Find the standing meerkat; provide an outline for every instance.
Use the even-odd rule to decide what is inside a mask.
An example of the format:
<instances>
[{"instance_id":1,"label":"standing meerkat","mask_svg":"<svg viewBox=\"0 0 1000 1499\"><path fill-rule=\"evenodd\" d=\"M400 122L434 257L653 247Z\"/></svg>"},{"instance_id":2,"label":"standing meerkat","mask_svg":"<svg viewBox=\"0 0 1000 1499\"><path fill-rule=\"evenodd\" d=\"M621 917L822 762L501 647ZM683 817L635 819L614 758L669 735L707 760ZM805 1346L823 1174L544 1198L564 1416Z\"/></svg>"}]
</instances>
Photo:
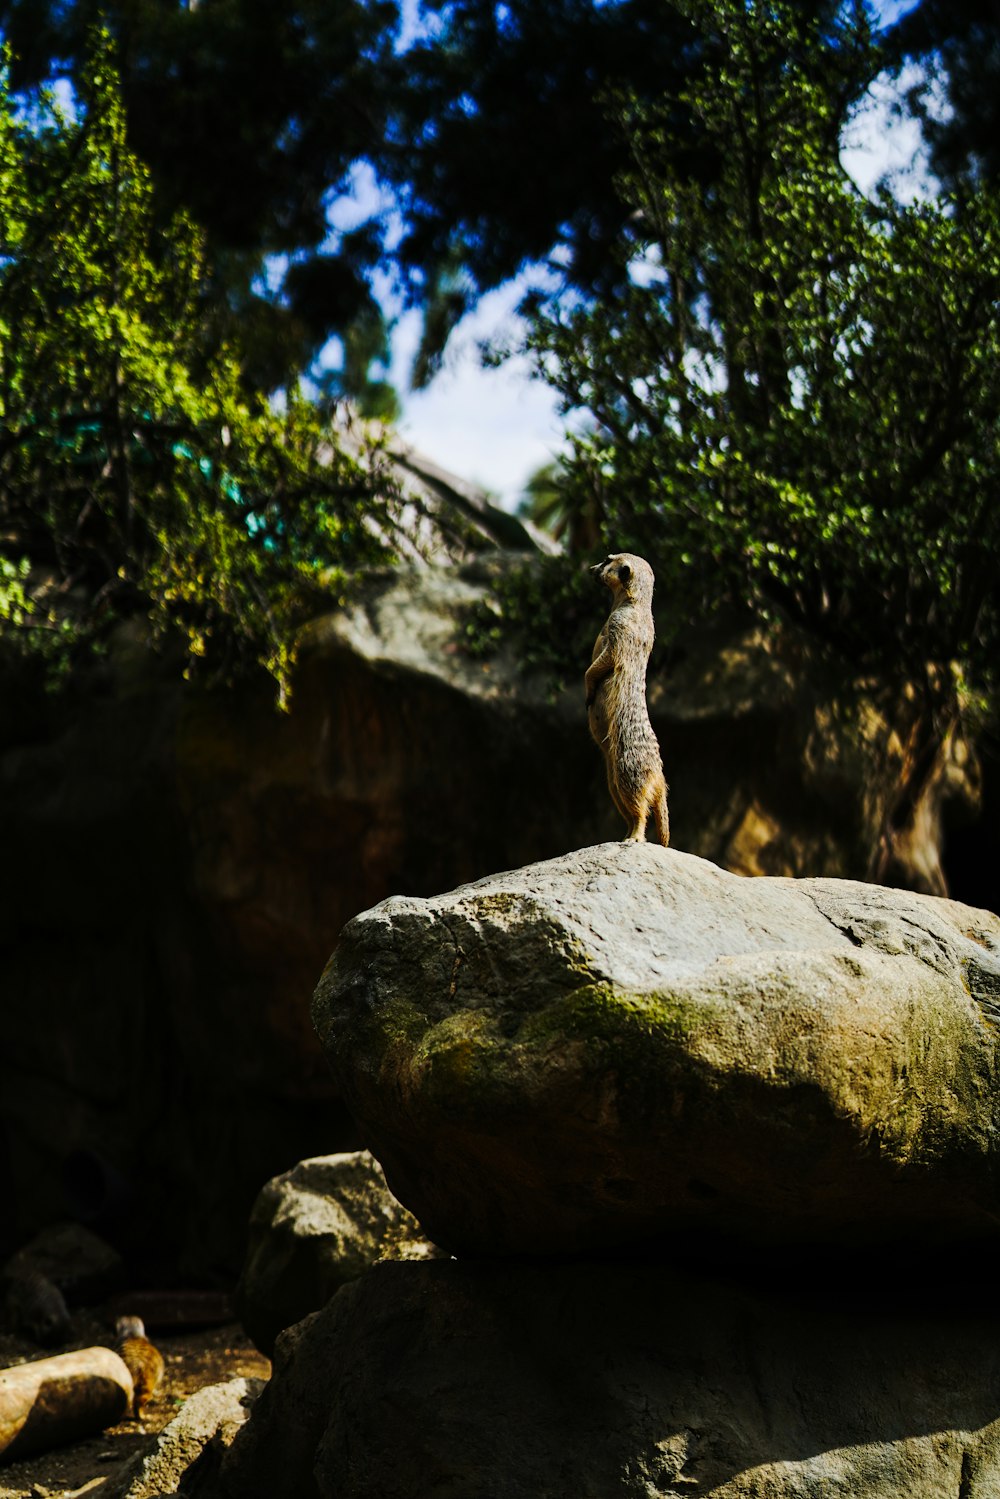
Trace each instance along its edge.
<instances>
[{"instance_id":1,"label":"standing meerkat","mask_svg":"<svg viewBox=\"0 0 1000 1499\"><path fill-rule=\"evenodd\" d=\"M646 702L646 670L655 635L651 607L655 575L643 558L626 553L610 555L592 570L612 594L612 609L596 640L592 660L585 677L586 702L590 732L605 758L610 795L629 827L626 841L643 841L650 812L654 818L659 841L665 848L669 842L667 792L658 743L649 720Z\"/></svg>"}]
</instances>

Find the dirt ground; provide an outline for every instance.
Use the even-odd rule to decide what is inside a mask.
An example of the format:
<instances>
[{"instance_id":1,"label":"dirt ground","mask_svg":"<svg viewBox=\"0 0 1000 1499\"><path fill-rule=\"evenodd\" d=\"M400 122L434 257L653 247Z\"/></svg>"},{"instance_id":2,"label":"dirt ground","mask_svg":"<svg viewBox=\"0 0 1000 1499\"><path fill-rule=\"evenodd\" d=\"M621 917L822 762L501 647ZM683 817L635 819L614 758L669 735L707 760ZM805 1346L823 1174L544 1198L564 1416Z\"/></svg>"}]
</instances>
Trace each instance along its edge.
<instances>
[{"instance_id":1,"label":"dirt ground","mask_svg":"<svg viewBox=\"0 0 1000 1499\"><path fill-rule=\"evenodd\" d=\"M186 1398L205 1386L238 1377L269 1378L270 1362L253 1347L237 1323L194 1331L148 1332L164 1356L166 1368L163 1386L145 1411L142 1425L129 1419L91 1438L0 1467L0 1499L64 1499L85 1494L88 1499L99 1499L103 1489L175 1414ZM0 1336L0 1368L57 1352L111 1342L108 1319L90 1312L77 1314L73 1320L73 1341L57 1349L44 1350L10 1336Z\"/></svg>"}]
</instances>

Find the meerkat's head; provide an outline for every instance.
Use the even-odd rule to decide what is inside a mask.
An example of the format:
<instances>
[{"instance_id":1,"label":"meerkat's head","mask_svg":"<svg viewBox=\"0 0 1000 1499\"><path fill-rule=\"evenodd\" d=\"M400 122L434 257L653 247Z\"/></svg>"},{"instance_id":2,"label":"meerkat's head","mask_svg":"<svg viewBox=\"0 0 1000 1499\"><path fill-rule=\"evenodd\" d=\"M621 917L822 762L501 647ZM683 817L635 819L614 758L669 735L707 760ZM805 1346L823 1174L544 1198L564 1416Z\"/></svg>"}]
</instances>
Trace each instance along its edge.
<instances>
[{"instance_id":1,"label":"meerkat's head","mask_svg":"<svg viewBox=\"0 0 1000 1499\"><path fill-rule=\"evenodd\" d=\"M654 574L648 562L634 553L608 554L606 559L592 568L599 581L609 588L616 604L625 599L649 603L653 595Z\"/></svg>"},{"instance_id":2,"label":"meerkat's head","mask_svg":"<svg viewBox=\"0 0 1000 1499\"><path fill-rule=\"evenodd\" d=\"M118 1316L115 1322L115 1339L121 1343L130 1338L145 1338L145 1328L142 1319L136 1316Z\"/></svg>"}]
</instances>

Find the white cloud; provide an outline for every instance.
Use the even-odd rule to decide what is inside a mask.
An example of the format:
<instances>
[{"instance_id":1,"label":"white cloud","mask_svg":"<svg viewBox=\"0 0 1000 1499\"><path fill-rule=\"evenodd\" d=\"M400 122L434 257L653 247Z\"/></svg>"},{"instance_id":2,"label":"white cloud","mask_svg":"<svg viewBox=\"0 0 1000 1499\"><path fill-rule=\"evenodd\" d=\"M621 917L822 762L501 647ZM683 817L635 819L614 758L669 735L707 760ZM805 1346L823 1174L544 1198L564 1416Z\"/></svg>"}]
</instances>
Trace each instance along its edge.
<instances>
[{"instance_id":1,"label":"white cloud","mask_svg":"<svg viewBox=\"0 0 1000 1499\"><path fill-rule=\"evenodd\" d=\"M449 341L443 369L424 391L408 391L408 381L420 330L419 314L412 312L401 317L394 336L391 377L405 398L400 434L418 450L460 476L482 485L509 507L516 503L533 471L550 460L564 444L564 426L554 391L531 375L527 358L515 354L497 368L483 368L479 349L483 342L517 342L520 326L514 310L524 291L524 281L511 283L483 298L476 308L461 321Z\"/></svg>"}]
</instances>

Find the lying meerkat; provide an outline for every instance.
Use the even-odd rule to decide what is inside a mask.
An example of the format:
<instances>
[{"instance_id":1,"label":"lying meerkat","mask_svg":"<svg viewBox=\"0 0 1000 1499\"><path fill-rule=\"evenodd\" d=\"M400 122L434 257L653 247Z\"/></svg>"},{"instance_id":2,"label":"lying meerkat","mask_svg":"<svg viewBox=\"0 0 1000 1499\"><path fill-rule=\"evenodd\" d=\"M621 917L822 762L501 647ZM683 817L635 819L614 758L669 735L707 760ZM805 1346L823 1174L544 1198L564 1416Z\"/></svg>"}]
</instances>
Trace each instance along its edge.
<instances>
[{"instance_id":1,"label":"lying meerkat","mask_svg":"<svg viewBox=\"0 0 1000 1499\"><path fill-rule=\"evenodd\" d=\"M646 669L654 638L651 604L655 577L649 564L637 555L613 554L592 570L612 593L612 609L596 640L592 661L584 677L589 728L605 759L610 795L629 827L626 841L643 841L650 812L654 818L659 841L665 848L669 842L667 792L658 743L651 726L646 705Z\"/></svg>"}]
</instances>

